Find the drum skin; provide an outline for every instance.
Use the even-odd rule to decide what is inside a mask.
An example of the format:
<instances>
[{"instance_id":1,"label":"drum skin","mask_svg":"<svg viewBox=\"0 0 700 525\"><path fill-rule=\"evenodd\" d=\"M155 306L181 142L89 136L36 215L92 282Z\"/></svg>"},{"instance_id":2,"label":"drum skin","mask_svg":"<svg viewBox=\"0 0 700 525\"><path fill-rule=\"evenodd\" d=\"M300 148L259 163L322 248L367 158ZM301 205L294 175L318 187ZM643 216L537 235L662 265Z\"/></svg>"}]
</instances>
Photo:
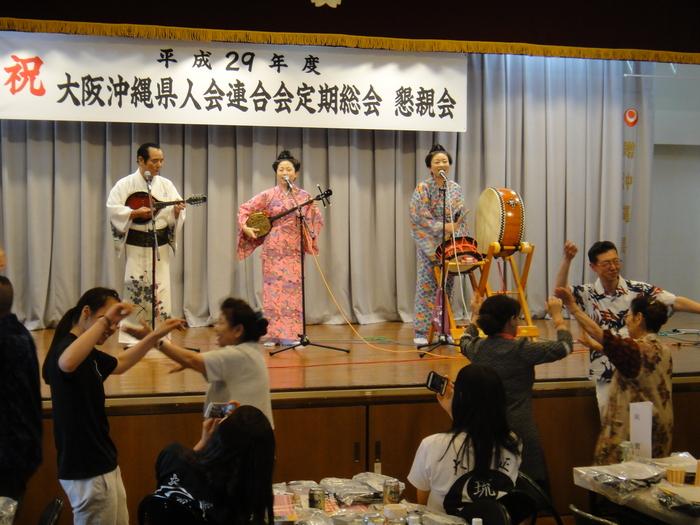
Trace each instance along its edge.
<instances>
[{"instance_id":1,"label":"drum skin","mask_svg":"<svg viewBox=\"0 0 700 525\"><path fill-rule=\"evenodd\" d=\"M500 252L493 254L498 257L507 257L516 251L522 239L524 227L524 208L522 199L514 190L502 188L487 188L480 197L477 205L476 224L476 240L481 249L487 252L490 244L497 241L500 245Z\"/></svg>"}]
</instances>

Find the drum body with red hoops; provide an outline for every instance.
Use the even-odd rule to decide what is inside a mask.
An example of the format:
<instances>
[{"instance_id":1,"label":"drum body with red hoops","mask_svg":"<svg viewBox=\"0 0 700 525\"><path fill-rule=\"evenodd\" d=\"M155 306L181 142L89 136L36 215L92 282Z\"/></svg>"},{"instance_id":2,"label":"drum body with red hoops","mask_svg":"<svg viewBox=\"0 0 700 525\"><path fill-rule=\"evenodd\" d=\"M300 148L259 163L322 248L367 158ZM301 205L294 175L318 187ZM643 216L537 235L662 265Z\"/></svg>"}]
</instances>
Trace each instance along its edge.
<instances>
[{"instance_id":1,"label":"drum body with red hoops","mask_svg":"<svg viewBox=\"0 0 700 525\"><path fill-rule=\"evenodd\" d=\"M506 257L515 252L522 239L524 227L524 209L522 200L518 193L511 189L499 188L487 188L480 197L477 205L476 222L476 235L477 243L482 249L487 251L491 243L496 242L500 245L498 252L493 255L499 257Z\"/></svg>"},{"instance_id":2,"label":"drum body with red hoops","mask_svg":"<svg viewBox=\"0 0 700 525\"><path fill-rule=\"evenodd\" d=\"M448 273L454 275L462 274L470 272L476 268L475 264L483 259L478 249L477 241L470 237L464 236L449 239L437 248L435 254L438 261L442 266L443 262L457 263L448 265Z\"/></svg>"}]
</instances>

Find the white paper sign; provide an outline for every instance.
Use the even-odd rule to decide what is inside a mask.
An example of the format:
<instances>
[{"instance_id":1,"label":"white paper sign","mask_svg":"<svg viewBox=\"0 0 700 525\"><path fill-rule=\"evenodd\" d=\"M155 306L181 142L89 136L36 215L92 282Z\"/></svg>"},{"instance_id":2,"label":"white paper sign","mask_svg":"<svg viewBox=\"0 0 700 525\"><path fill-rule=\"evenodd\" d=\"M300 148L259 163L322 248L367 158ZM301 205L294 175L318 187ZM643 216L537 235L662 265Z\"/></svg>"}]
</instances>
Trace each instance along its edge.
<instances>
[{"instance_id":1,"label":"white paper sign","mask_svg":"<svg viewBox=\"0 0 700 525\"><path fill-rule=\"evenodd\" d=\"M634 444L634 457L648 458L652 458L652 424L653 402L638 402L636 403L630 403L630 441Z\"/></svg>"}]
</instances>

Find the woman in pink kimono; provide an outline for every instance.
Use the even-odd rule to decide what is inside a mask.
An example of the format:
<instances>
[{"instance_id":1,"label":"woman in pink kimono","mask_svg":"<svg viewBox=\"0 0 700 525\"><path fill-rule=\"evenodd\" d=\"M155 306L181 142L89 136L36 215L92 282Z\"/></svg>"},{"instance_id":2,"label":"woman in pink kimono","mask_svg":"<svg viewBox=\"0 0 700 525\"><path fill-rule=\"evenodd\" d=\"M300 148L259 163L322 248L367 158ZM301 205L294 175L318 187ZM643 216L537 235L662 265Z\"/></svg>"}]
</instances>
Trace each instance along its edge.
<instances>
[{"instance_id":1,"label":"woman in pink kimono","mask_svg":"<svg viewBox=\"0 0 700 525\"><path fill-rule=\"evenodd\" d=\"M248 218L255 212L264 212L270 219L311 200L310 194L293 184L299 173L300 163L287 151L282 151L273 165L278 185L257 195L240 207L238 214L239 231L238 244L238 258L242 260L253 252L258 246L262 245L261 257L263 262L263 305L264 315L269 321L268 331L269 339L265 346L295 343L303 332L302 281L300 252L301 244L301 234L299 212L295 210L273 221L269 233L262 235L259 228L247 226ZM323 219L315 201L302 207L304 218L304 253L319 254L317 239L323 224Z\"/></svg>"}]
</instances>

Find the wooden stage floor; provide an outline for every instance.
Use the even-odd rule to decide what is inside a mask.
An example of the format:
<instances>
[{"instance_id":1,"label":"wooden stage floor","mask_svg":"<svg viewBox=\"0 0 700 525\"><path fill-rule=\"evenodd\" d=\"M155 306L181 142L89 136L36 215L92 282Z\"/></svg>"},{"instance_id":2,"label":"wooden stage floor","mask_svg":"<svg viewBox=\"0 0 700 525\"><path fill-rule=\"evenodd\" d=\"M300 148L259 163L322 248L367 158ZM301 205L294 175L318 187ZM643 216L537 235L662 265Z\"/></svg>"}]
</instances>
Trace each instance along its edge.
<instances>
[{"instance_id":1,"label":"wooden stage floor","mask_svg":"<svg viewBox=\"0 0 700 525\"><path fill-rule=\"evenodd\" d=\"M441 346L432 354L421 357L412 342L412 324L391 322L366 325L316 325L306 328L310 343L348 349L350 354L311 345L269 356L269 349L260 344L268 365L273 399L305 393L309 395L322 395L322 391L347 391L369 389L420 389L431 370L454 377L466 361L455 346ZM172 373L175 364L157 350L151 350L142 361L124 375L109 377L105 384L108 398L177 398L203 395L207 385L201 374L188 370ZM536 367L537 388L591 387L593 383L587 382L588 364L588 350L576 343L573 354L558 362ZM674 346L674 369L677 381L694 381L693 376L700 376L700 346ZM664 335L666 343L700 343L700 316L680 313L673 316L663 330L694 330L694 333ZM183 346L209 351L216 348L213 327L202 327L175 334L173 340ZM41 364L53 336L53 330L33 331ZM555 339L556 333L552 321L537 320L540 338ZM114 355L122 350L114 335L101 349ZM45 399L50 399L48 386L42 383L42 394ZM574 324L574 337L578 335L578 326Z\"/></svg>"}]
</instances>

